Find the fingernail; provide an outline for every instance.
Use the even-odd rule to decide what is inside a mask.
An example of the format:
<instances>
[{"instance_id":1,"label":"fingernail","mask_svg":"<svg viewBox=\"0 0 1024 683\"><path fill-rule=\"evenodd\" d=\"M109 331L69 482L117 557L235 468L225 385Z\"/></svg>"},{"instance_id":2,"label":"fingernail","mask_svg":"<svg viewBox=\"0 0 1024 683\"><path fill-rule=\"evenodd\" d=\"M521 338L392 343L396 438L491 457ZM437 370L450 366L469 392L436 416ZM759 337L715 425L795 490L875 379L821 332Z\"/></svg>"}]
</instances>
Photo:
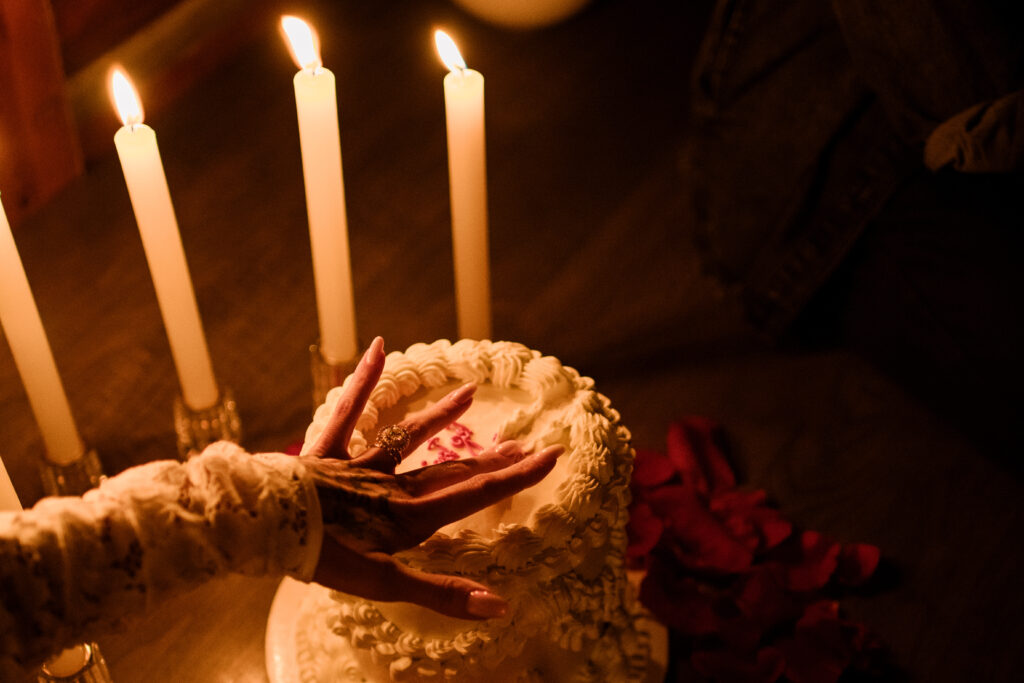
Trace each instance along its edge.
<instances>
[{"instance_id":1,"label":"fingernail","mask_svg":"<svg viewBox=\"0 0 1024 683\"><path fill-rule=\"evenodd\" d=\"M377 336L371 343L370 347L370 351L375 355L382 353L384 344L384 340L381 336Z\"/></svg>"},{"instance_id":2,"label":"fingernail","mask_svg":"<svg viewBox=\"0 0 1024 683\"><path fill-rule=\"evenodd\" d=\"M543 453L549 453L556 457L561 456L565 451L564 446L560 445L554 445L544 449Z\"/></svg>"},{"instance_id":3,"label":"fingernail","mask_svg":"<svg viewBox=\"0 0 1024 683\"><path fill-rule=\"evenodd\" d=\"M485 618L496 618L506 615L508 605L504 599L486 590L474 590L469 595L467 599L466 606L467 612L474 616Z\"/></svg>"},{"instance_id":4,"label":"fingernail","mask_svg":"<svg viewBox=\"0 0 1024 683\"><path fill-rule=\"evenodd\" d=\"M361 362L366 363L380 355L382 351L384 342L382 337L376 336L364 353Z\"/></svg>"},{"instance_id":5,"label":"fingernail","mask_svg":"<svg viewBox=\"0 0 1024 683\"><path fill-rule=\"evenodd\" d=\"M457 405L462 405L469 402L476 390L476 385L472 383L468 383L450 393L449 397L452 402Z\"/></svg>"},{"instance_id":6,"label":"fingernail","mask_svg":"<svg viewBox=\"0 0 1024 683\"><path fill-rule=\"evenodd\" d=\"M517 441L507 441L496 447L496 452L499 456L510 459L512 463L517 463L523 460L530 453L524 449L523 444Z\"/></svg>"},{"instance_id":7,"label":"fingernail","mask_svg":"<svg viewBox=\"0 0 1024 683\"><path fill-rule=\"evenodd\" d=\"M503 455L507 455L517 450L521 450L521 445L516 441L506 441L499 445L496 450L499 454Z\"/></svg>"}]
</instances>

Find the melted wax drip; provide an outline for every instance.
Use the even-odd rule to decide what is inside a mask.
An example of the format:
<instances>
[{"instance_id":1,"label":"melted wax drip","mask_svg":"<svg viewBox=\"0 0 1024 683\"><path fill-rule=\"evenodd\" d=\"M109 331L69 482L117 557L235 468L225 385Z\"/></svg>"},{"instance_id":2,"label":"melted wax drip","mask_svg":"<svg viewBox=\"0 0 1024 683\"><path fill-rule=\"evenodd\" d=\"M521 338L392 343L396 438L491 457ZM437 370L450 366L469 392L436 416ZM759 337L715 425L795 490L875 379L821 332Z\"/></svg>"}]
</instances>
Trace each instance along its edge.
<instances>
[{"instance_id":1,"label":"melted wax drip","mask_svg":"<svg viewBox=\"0 0 1024 683\"><path fill-rule=\"evenodd\" d=\"M476 457L485 449L473 439L474 433L470 428L458 422L454 422L446 427L446 431L454 432L449 439L450 447L443 444L439 435L428 440L426 447L430 451L438 451L439 453L433 464L461 459L459 451L465 451L466 457ZM421 466L426 466L431 463L426 460L421 460ZM496 434L494 440L498 439Z\"/></svg>"}]
</instances>

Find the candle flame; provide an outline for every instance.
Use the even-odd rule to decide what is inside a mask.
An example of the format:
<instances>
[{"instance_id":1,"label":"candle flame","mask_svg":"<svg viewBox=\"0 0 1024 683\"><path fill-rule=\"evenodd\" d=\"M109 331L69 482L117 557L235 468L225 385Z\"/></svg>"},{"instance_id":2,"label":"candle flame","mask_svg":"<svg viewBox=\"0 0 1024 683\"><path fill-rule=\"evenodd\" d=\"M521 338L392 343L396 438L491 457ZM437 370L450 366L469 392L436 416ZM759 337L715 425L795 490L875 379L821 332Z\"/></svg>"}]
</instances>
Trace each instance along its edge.
<instances>
[{"instance_id":1,"label":"candle flame","mask_svg":"<svg viewBox=\"0 0 1024 683\"><path fill-rule=\"evenodd\" d=\"M437 49L441 59L450 71L463 70L467 68L466 64L453 40L443 30L436 30L434 36Z\"/></svg>"},{"instance_id":2,"label":"candle flame","mask_svg":"<svg viewBox=\"0 0 1024 683\"><path fill-rule=\"evenodd\" d=\"M120 67L114 67L111 72L110 83L112 100L124 126L134 126L142 123L144 118L142 106L136 91L129 78Z\"/></svg>"},{"instance_id":3,"label":"candle flame","mask_svg":"<svg viewBox=\"0 0 1024 683\"><path fill-rule=\"evenodd\" d=\"M315 69L322 66L320 54L318 37L310 25L298 17L287 15L281 17L281 27L285 34L293 59L301 69Z\"/></svg>"}]
</instances>

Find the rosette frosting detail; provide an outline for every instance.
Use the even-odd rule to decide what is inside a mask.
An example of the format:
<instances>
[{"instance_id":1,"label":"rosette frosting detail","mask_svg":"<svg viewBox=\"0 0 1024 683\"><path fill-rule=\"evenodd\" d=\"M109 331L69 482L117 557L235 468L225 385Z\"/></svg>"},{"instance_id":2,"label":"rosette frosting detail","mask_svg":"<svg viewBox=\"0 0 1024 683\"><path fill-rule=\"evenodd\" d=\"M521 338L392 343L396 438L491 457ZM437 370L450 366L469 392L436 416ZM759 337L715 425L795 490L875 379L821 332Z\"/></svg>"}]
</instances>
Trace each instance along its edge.
<instances>
[{"instance_id":1,"label":"rosette frosting detail","mask_svg":"<svg viewBox=\"0 0 1024 683\"><path fill-rule=\"evenodd\" d=\"M528 659L539 650L573 653L578 660L570 680L634 680L632 660L643 660L640 641L632 625L636 610L627 584L623 559L628 488L633 456L628 433L607 398L593 391L593 381L551 357L512 342L439 341L388 354L382 376L356 426L352 441L353 451L365 448L367 436L376 428L379 415L423 387L433 388L452 383L473 382L526 393L528 404L512 412L498 430L500 438L516 438L543 424L535 448L556 442L565 445L563 480L537 505L529 519L507 519L486 537L465 527L450 534L439 533L399 557L410 565L428 571L464 575L494 586L510 603L509 613L504 618L475 623L449 637L424 637L404 630L387 619L384 608L355 597L335 593L329 621L332 632L368 653L383 673L381 680L405 681L452 680L523 681L546 680ZM337 403L342 389L333 389L317 411L306 435L306 449L316 440Z\"/></svg>"}]
</instances>

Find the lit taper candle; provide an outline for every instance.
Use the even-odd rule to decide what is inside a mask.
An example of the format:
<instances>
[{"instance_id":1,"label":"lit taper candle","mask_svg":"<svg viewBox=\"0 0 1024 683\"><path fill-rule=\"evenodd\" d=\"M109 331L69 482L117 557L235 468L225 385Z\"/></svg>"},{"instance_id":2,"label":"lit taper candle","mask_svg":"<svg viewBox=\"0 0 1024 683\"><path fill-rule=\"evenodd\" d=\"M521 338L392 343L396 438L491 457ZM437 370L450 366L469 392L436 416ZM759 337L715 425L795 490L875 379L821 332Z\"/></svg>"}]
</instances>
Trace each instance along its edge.
<instances>
[{"instance_id":1,"label":"lit taper candle","mask_svg":"<svg viewBox=\"0 0 1024 683\"><path fill-rule=\"evenodd\" d=\"M0 513L20 511L22 508L19 498L3 463L2 459L0 459Z\"/></svg>"},{"instance_id":2,"label":"lit taper candle","mask_svg":"<svg viewBox=\"0 0 1024 683\"><path fill-rule=\"evenodd\" d=\"M436 30L435 42L442 60L450 71L444 79L453 252L458 328L462 338L487 339L491 338L491 317L484 107L484 77L478 72L468 68L452 39L442 31Z\"/></svg>"},{"instance_id":3,"label":"lit taper candle","mask_svg":"<svg viewBox=\"0 0 1024 683\"><path fill-rule=\"evenodd\" d=\"M283 16L280 22L294 59L300 69L293 79L304 177L320 334L320 351L329 362L341 362L355 358L358 353L342 164L334 73L322 66L317 38L311 26L297 17Z\"/></svg>"},{"instance_id":4,"label":"lit taper candle","mask_svg":"<svg viewBox=\"0 0 1024 683\"><path fill-rule=\"evenodd\" d=\"M0 323L11 350L44 442L48 460L54 464L65 465L78 459L84 453L84 445L75 424L36 305L1 202L0 203Z\"/></svg>"},{"instance_id":5,"label":"lit taper candle","mask_svg":"<svg viewBox=\"0 0 1024 683\"><path fill-rule=\"evenodd\" d=\"M111 90L116 108L124 125L115 133L114 140L149 266L179 379L184 403L193 410L201 410L217 404L219 395L178 228L154 131L144 124L141 104L133 86L122 70L116 68L111 75Z\"/></svg>"}]
</instances>

